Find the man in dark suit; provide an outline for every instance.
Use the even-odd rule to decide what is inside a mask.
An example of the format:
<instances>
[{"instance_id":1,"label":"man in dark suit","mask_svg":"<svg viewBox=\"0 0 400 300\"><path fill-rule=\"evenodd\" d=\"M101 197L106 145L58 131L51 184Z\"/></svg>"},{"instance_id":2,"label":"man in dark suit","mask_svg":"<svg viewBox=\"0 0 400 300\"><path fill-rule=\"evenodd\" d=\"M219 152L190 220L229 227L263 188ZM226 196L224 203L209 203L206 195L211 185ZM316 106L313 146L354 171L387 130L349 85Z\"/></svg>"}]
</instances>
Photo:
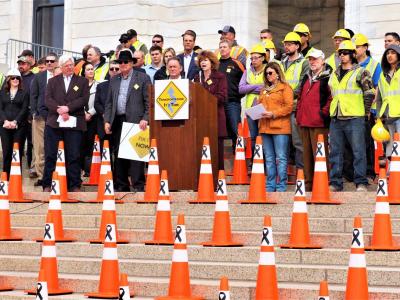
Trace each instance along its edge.
<instances>
[{"instance_id":1,"label":"man in dark suit","mask_svg":"<svg viewBox=\"0 0 400 300\"><path fill-rule=\"evenodd\" d=\"M149 102L148 87L151 83L149 76L143 73L133 70L133 65L135 61L132 52L128 49L124 49L120 51L118 60L120 67L121 74L111 79L110 83L108 96L105 104L104 119L104 128L106 134L112 134L114 156L117 157L118 153L123 122L127 122L139 124L139 126L143 131L148 124L149 118ZM144 171L144 162L116 158L115 163L115 183L117 191L130 191L128 177L130 175L132 186L134 191L143 191L145 182Z\"/></svg>"},{"instance_id":2,"label":"man in dark suit","mask_svg":"<svg viewBox=\"0 0 400 300\"><path fill-rule=\"evenodd\" d=\"M45 71L38 73L32 81L30 92L30 101L31 113L33 118L32 123L32 138L34 154L34 158L32 162L32 166L39 179L35 182L34 186L42 186L42 180L44 168L44 135L45 121L47 117L48 111L45 105L45 93L48 80L53 77L54 68L58 65L58 56L54 53L49 53L45 59L46 64Z\"/></svg>"},{"instance_id":3,"label":"man in dark suit","mask_svg":"<svg viewBox=\"0 0 400 300\"><path fill-rule=\"evenodd\" d=\"M59 60L62 73L52 78L48 82L45 97L45 103L48 109L48 113L45 130L45 166L43 178L43 187L44 191L50 191L52 173L55 169L59 141L63 139L64 143L66 160L66 170L68 189L71 192L79 192L81 184L80 149L82 134L86 129L85 112L84 107L88 104L89 96L89 90L88 79L74 75L74 62L72 56L66 55L62 55Z\"/></svg>"},{"instance_id":4,"label":"man in dark suit","mask_svg":"<svg viewBox=\"0 0 400 300\"><path fill-rule=\"evenodd\" d=\"M193 80L194 76L199 72L199 69L196 63L197 56L198 54L197 53L193 51L193 49L195 45L196 38L196 34L194 31L190 30L186 30L184 34L182 34L183 42L184 52L176 56L180 59L184 72L185 76L183 77L186 78L190 80Z\"/></svg>"}]
</instances>

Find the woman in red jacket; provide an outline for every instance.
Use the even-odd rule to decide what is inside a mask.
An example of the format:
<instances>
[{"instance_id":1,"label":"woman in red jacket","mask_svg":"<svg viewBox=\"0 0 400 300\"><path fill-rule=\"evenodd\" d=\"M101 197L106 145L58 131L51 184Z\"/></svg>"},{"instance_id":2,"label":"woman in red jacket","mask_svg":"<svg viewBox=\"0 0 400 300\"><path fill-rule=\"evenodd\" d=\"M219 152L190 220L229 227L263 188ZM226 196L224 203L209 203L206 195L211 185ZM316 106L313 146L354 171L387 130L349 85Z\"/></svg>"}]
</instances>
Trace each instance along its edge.
<instances>
[{"instance_id":1,"label":"woman in red jacket","mask_svg":"<svg viewBox=\"0 0 400 300\"><path fill-rule=\"evenodd\" d=\"M199 82L206 89L217 98L218 130L218 168L223 171L224 167L224 144L223 146L224 137L227 136L226 123L224 104L227 98L227 82L225 74L218 71L219 63L217 56L212 51L202 51L197 58L198 65L201 69L194 79L195 82Z\"/></svg>"}]
</instances>

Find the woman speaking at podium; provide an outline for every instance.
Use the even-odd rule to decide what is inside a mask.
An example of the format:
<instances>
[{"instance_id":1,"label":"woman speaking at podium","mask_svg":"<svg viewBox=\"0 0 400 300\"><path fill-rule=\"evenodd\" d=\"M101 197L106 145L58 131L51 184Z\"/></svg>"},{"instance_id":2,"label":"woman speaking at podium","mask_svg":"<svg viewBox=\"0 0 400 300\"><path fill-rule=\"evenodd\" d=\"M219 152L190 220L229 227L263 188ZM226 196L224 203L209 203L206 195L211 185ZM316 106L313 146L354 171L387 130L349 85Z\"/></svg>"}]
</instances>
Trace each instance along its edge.
<instances>
[{"instance_id":1,"label":"woman speaking at podium","mask_svg":"<svg viewBox=\"0 0 400 300\"><path fill-rule=\"evenodd\" d=\"M217 102L218 108L217 107L218 135L218 170L224 170L224 137L227 136L226 123L224 104L227 98L227 82L225 74L218 71L219 62L216 56L213 52L205 50L200 53L197 58L197 63L200 68L199 73L194 77L194 81L199 83L213 95L217 98Z\"/></svg>"}]
</instances>

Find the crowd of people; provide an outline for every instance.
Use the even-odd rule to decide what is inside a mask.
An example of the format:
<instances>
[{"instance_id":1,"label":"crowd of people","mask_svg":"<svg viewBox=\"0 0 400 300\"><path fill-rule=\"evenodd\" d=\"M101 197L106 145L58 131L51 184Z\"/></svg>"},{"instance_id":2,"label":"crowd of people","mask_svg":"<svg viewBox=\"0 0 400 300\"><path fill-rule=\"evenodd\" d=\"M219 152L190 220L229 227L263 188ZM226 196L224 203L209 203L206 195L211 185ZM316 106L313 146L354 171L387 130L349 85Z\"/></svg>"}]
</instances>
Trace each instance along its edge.
<instances>
[{"instance_id":1,"label":"crowd of people","mask_svg":"<svg viewBox=\"0 0 400 300\"><path fill-rule=\"evenodd\" d=\"M240 122L247 109L262 103L264 110L260 119L254 120L247 116L253 152L256 138L261 134L265 159L266 191L287 191L288 164L292 163L299 169L304 169L306 190L311 190L317 137L321 133L324 137L328 163L330 189L337 192L343 190L343 178L354 182L357 191L366 191L368 183L374 178L374 144L370 132L377 118L381 118L390 132L390 139L386 146L386 156L390 158L394 133L400 131L400 88L399 83L400 39L398 33L392 32L385 34L385 49L380 63L370 56L368 37L347 29L339 29L332 36L333 48L330 57L312 46L312 35L307 24L299 23L285 37L281 47L275 45L271 29L260 30L260 41L249 50L237 43L235 29L228 25L219 30L220 38L218 49L214 51L204 50L196 44L196 32L188 29L182 34L183 52L164 47L164 36L155 33L150 49L138 39L137 31L131 29L121 35L115 51L106 55L95 45L86 45L82 51L82 59L75 61L71 56L49 53L36 61L32 50L24 50L18 57L18 68L11 68L6 75L0 75L0 131L3 154L3 171L10 173L13 142L19 142L21 157L26 146L26 160L30 178L37 178L35 186L42 186L44 191L50 191L52 173L55 168L60 140L64 141L65 149L68 190L74 192L81 190L82 176L89 176L93 144L96 134L103 141L110 140L115 191L143 191L145 183L144 163L117 157L123 122L137 123L142 130L149 124L149 103L148 86L157 80L174 79L188 79L200 84L217 98L218 124L218 168L224 170L224 139L231 139L234 152Z\"/></svg>"}]
</instances>

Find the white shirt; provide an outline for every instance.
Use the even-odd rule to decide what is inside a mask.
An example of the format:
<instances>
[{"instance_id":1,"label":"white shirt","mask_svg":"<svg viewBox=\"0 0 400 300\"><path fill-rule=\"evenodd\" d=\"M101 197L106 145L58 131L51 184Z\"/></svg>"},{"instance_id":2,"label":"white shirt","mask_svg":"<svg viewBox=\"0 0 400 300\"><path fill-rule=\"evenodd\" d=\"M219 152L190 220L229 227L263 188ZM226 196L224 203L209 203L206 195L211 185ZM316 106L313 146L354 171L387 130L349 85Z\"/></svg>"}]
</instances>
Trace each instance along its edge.
<instances>
[{"instance_id":1,"label":"white shirt","mask_svg":"<svg viewBox=\"0 0 400 300\"><path fill-rule=\"evenodd\" d=\"M184 55L184 60L183 65L184 63L184 68L185 78L189 78L187 77L188 75L189 68L191 61L192 57L194 52L193 51L189 54L184 54L183 57Z\"/></svg>"},{"instance_id":2,"label":"white shirt","mask_svg":"<svg viewBox=\"0 0 400 300\"><path fill-rule=\"evenodd\" d=\"M65 88L66 93L67 92L71 81L72 75L70 76L63 76Z\"/></svg>"},{"instance_id":3,"label":"white shirt","mask_svg":"<svg viewBox=\"0 0 400 300\"><path fill-rule=\"evenodd\" d=\"M53 73L51 73L51 72L47 70L46 73L47 71L47 82L48 84L48 80L52 78L53 77Z\"/></svg>"}]
</instances>

